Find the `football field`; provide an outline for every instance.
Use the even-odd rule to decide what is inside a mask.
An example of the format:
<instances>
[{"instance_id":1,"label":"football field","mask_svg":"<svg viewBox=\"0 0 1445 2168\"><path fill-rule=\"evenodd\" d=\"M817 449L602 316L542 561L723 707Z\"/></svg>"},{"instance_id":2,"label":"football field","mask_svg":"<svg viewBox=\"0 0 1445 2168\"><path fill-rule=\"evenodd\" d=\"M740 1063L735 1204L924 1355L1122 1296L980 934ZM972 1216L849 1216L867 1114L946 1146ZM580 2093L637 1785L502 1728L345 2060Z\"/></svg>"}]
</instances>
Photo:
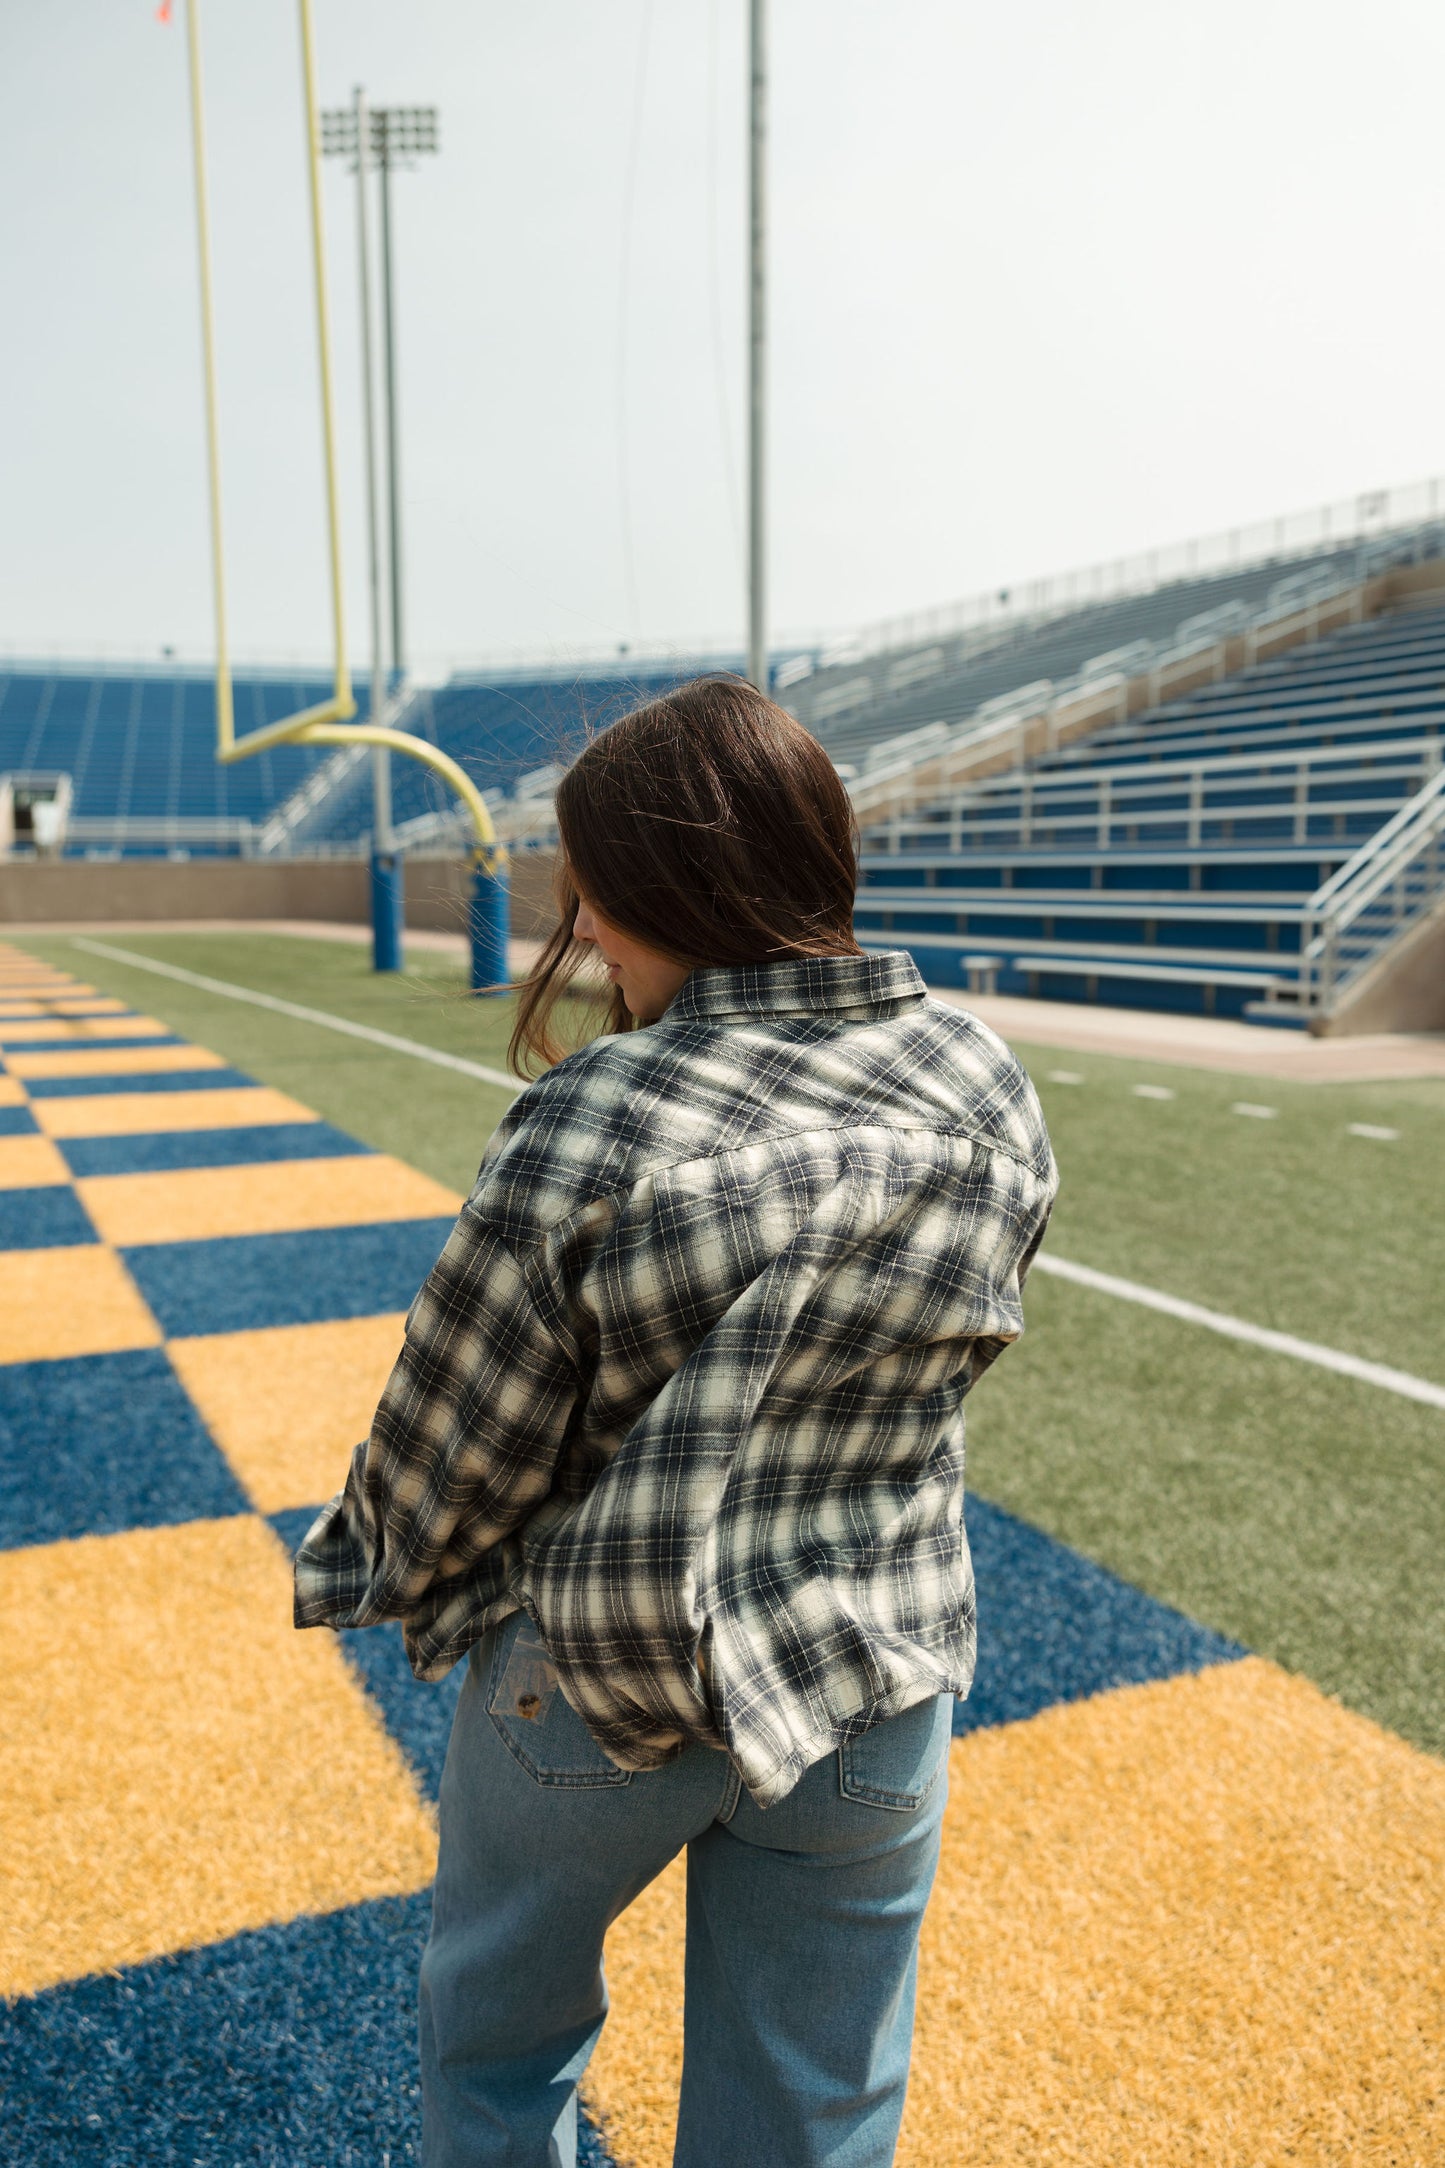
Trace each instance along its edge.
<instances>
[{"instance_id":1,"label":"football field","mask_svg":"<svg viewBox=\"0 0 1445 2168\"><path fill-rule=\"evenodd\" d=\"M1445 1339L1440 1330L1445 1079L1318 1084L1020 1043L1046 1111L1063 1180L1046 1256L1059 1266L1030 1281L1027 1332L970 1401L971 1532L980 1578L980 1677L956 1727L944 1863L923 1951L917 2060L899 2161L923 2164L1431 2162L1444 2152L1445 1691L1440 1560L1445 1554ZM156 932L14 939L0 950L0 1608L5 1618L7 1896L0 1909L1 2074L12 2157L107 2163L396 2163L417 2157L411 2007L434 1848L434 1803L454 1688L411 1682L393 1628L339 1640L290 1632L286 1552L345 1473L423 1276L512 1090L501 1080L511 1003L472 1001L451 958L419 950L401 978L374 978L363 947L274 934ZM666 2168L680 2041L680 1870L670 1871L616 1926L608 1952L614 2011L589 2083L593 2158Z\"/></svg>"}]
</instances>

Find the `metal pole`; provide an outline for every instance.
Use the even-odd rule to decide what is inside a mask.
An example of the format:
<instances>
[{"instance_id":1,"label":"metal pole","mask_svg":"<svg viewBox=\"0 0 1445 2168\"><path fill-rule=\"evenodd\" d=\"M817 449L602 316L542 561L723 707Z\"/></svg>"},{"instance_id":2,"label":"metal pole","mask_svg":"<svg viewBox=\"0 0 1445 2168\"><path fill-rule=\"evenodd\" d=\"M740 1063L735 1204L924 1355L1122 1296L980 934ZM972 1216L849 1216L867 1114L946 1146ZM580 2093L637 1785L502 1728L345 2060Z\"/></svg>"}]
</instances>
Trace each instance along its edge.
<instances>
[{"instance_id":1,"label":"metal pole","mask_svg":"<svg viewBox=\"0 0 1445 2168\"><path fill-rule=\"evenodd\" d=\"M749 321L749 449L748 678L765 693L769 686L766 609L766 266L765 254L766 106L765 0L750 0Z\"/></svg>"},{"instance_id":2,"label":"metal pole","mask_svg":"<svg viewBox=\"0 0 1445 2168\"><path fill-rule=\"evenodd\" d=\"M364 90L358 86L354 92L357 157L357 215L368 549L368 585L371 631L371 721L380 723L384 694L380 584L380 553L375 436L375 396L372 330L369 218L366 183L369 122ZM374 814L373 848L390 849L389 771L382 765L390 760L387 749L373 748Z\"/></svg>"},{"instance_id":3,"label":"metal pole","mask_svg":"<svg viewBox=\"0 0 1445 2168\"><path fill-rule=\"evenodd\" d=\"M325 259L314 38L311 0L299 0L315 306L321 409L334 650L334 700L323 705L341 720L355 713L346 650L331 358L330 333L326 296Z\"/></svg>"},{"instance_id":4,"label":"metal pole","mask_svg":"<svg viewBox=\"0 0 1445 2168\"><path fill-rule=\"evenodd\" d=\"M380 174L384 384L389 532L391 661L398 680L405 670L402 601L402 558L400 523L399 458L396 385L397 380L392 247L390 129L389 118L383 109L378 139Z\"/></svg>"},{"instance_id":5,"label":"metal pole","mask_svg":"<svg viewBox=\"0 0 1445 2168\"><path fill-rule=\"evenodd\" d=\"M186 13L201 312L204 405L205 414L214 620L217 652L216 702L218 747L224 751L234 742L233 695L229 661L224 568L213 289L205 141L203 84L199 34L199 0L189 0Z\"/></svg>"},{"instance_id":6,"label":"metal pole","mask_svg":"<svg viewBox=\"0 0 1445 2168\"><path fill-rule=\"evenodd\" d=\"M368 582L371 630L370 721L383 722L385 703L376 448L375 394L372 331L369 218L366 186L369 124L365 92L359 85L354 92L356 140L357 206L368 545ZM392 833L390 748L378 745L372 747L373 819L371 870L374 969L385 972L400 968L400 908L399 867Z\"/></svg>"}]
</instances>

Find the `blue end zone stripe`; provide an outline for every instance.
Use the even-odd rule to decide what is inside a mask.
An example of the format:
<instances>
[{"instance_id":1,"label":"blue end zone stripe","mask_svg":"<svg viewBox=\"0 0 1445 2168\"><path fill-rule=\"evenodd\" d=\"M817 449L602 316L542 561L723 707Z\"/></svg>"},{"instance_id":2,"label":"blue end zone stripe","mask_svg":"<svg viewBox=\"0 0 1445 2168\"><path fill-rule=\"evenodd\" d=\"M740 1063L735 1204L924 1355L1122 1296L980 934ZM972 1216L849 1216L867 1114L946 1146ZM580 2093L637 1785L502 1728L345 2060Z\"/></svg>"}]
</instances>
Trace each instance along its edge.
<instances>
[{"instance_id":1,"label":"blue end zone stripe","mask_svg":"<svg viewBox=\"0 0 1445 2168\"><path fill-rule=\"evenodd\" d=\"M10 2007L0 2037L0 2089L6 2097L7 2160L101 2168L149 2168L167 2162L284 2164L284 2168L396 2168L420 2157L420 2099L415 2047L418 1969L429 1926L431 1895L381 1899L245 1934L214 1945L47 1991ZM578 2168L613 2168L611 2156L583 2112L579 2117Z\"/></svg>"},{"instance_id":2,"label":"blue end zone stripe","mask_svg":"<svg viewBox=\"0 0 1445 2168\"><path fill-rule=\"evenodd\" d=\"M96 1096L124 1093L185 1092L200 1090L254 1087L254 1079L238 1070L227 1068L206 1068L193 1071L168 1071L149 1073L26 1080L25 1088L31 1100L53 1097Z\"/></svg>"},{"instance_id":3,"label":"blue end zone stripe","mask_svg":"<svg viewBox=\"0 0 1445 2168\"><path fill-rule=\"evenodd\" d=\"M0 1190L0 1251L73 1246L97 1241L96 1231L74 1191L64 1186ZM4 1329L0 1321L0 1345L3 1345Z\"/></svg>"},{"instance_id":4,"label":"blue end zone stripe","mask_svg":"<svg viewBox=\"0 0 1445 2168\"><path fill-rule=\"evenodd\" d=\"M323 1121L227 1129L58 1140L58 1146L76 1178L134 1173L178 1171L212 1167L370 1154L372 1149Z\"/></svg>"},{"instance_id":5,"label":"blue end zone stripe","mask_svg":"<svg viewBox=\"0 0 1445 2168\"><path fill-rule=\"evenodd\" d=\"M1055 1704L1087 1698L1114 1688L1173 1676L1239 1658L1248 1652L1141 1592L1068 1547L983 1500L969 1496L965 1516L978 1587L979 1643L975 1683L969 1699L955 1708L954 1735L1027 1718Z\"/></svg>"},{"instance_id":6,"label":"blue end zone stripe","mask_svg":"<svg viewBox=\"0 0 1445 2168\"><path fill-rule=\"evenodd\" d=\"M162 1526L250 1511L251 1506L160 1348L0 1366L0 1547L15 1548L147 1526Z\"/></svg>"},{"instance_id":7,"label":"blue end zone stripe","mask_svg":"<svg viewBox=\"0 0 1445 2168\"><path fill-rule=\"evenodd\" d=\"M407 1310L454 1227L452 1218L431 1219L270 1235L242 1236L131 1248L122 1253L128 1269L168 1337L237 1331L289 1324L374 1315Z\"/></svg>"},{"instance_id":8,"label":"blue end zone stripe","mask_svg":"<svg viewBox=\"0 0 1445 2168\"><path fill-rule=\"evenodd\" d=\"M0 1136L37 1133L38 1126L28 1108L23 1106L10 1107L0 1107Z\"/></svg>"},{"instance_id":9,"label":"blue end zone stripe","mask_svg":"<svg viewBox=\"0 0 1445 2168\"><path fill-rule=\"evenodd\" d=\"M424 1791L434 1801L438 1799L453 1713L467 1666L463 1660L440 1682L428 1683L415 1679L405 1652L400 1623L391 1623L360 1631L344 1631L338 1637L342 1651L377 1706L387 1728L409 1759ZM318 1505L293 1509L270 1516L270 1523L293 1556L322 1508Z\"/></svg>"},{"instance_id":10,"label":"blue end zone stripe","mask_svg":"<svg viewBox=\"0 0 1445 2168\"><path fill-rule=\"evenodd\" d=\"M178 1034L161 1031L153 1034L112 1037L90 1036L59 1040L43 1036L26 1039L7 1037L4 1042L4 1054L6 1058L28 1053L60 1054L143 1049L186 1043Z\"/></svg>"},{"instance_id":11,"label":"blue end zone stripe","mask_svg":"<svg viewBox=\"0 0 1445 2168\"><path fill-rule=\"evenodd\" d=\"M7 2149L15 2159L95 2164L217 2160L310 2164L414 2160L419 2146L418 2084L414 2056L416 1971L428 1924L429 1897L424 1893L247 1934L204 1949L49 1991L10 2009L0 2041L0 2070L7 2099Z\"/></svg>"},{"instance_id":12,"label":"blue end zone stripe","mask_svg":"<svg viewBox=\"0 0 1445 2168\"><path fill-rule=\"evenodd\" d=\"M112 1006L105 996L78 1000L60 988L49 987L42 993L25 993L17 987L0 983L0 1022L7 1021L23 1026L39 1020L32 1018L5 1016L3 1012L21 1002L38 1003L49 1008L52 1019L70 1022L85 1019L102 1019L111 1023L140 1014L137 1010L123 1006Z\"/></svg>"}]
</instances>

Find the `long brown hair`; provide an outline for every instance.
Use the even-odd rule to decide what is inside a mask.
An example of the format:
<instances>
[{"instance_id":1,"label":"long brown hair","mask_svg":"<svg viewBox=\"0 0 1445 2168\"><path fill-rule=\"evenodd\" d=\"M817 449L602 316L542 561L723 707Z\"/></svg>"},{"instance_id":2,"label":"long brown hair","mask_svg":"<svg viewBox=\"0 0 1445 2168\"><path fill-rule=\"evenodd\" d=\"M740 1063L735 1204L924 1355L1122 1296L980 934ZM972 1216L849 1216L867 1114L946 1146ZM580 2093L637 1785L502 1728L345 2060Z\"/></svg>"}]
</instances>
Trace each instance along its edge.
<instances>
[{"instance_id":1,"label":"long brown hair","mask_svg":"<svg viewBox=\"0 0 1445 2168\"><path fill-rule=\"evenodd\" d=\"M550 1020L560 996L595 989L606 1031L626 1031L633 1023L618 989L578 980L589 951L573 937L579 899L625 933L687 967L764 964L788 957L860 954L851 928L857 881L858 829L845 785L821 745L790 715L743 679L715 675L688 682L637 709L596 735L563 775L555 797L560 844L554 888L559 920L522 988L508 1062L519 1075L549 1066L570 1050L555 1037Z\"/></svg>"}]
</instances>

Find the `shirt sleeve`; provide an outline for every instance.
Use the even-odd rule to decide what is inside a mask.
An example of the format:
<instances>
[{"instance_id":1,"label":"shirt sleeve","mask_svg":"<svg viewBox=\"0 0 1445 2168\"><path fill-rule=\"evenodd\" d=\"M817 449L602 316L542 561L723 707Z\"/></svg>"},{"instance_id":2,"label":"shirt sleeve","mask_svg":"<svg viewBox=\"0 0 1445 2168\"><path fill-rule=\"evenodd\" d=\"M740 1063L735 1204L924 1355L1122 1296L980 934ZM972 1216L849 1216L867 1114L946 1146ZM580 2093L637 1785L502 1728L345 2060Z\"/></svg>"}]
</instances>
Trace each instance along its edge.
<instances>
[{"instance_id":1,"label":"shirt sleeve","mask_svg":"<svg viewBox=\"0 0 1445 2168\"><path fill-rule=\"evenodd\" d=\"M1044 1176L1023 1168L1012 1169L1016 1192L1010 1199L1011 1208L1001 1219L989 1269L1000 1312L1017 1320L1016 1330L995 1334L983 1334L974 1340L969 1381L974 1384L1023 1330L1022 1298L1024 1286L1046 1234L1058 1186L1057 1169L1050 1154Z\"/></svg>"},{"instance_id":2,"label":"shirt sleeve","mask_svg":"<svg viewBox=\"0 0 1445 2168\"><path fill-rule=\"evenodd\" d=\"M389 1618L407 1619L442 1582L461 1574L526 1520L549 1492L580 1391L576 1365L537 1311L521 1263L469 1205L409 1312L404 1344L381 1398L368 1438L355 1448L346 1485L309 1531L295 1564L295 1624L361 1628Z\"/></svg>"}]
</instances>

